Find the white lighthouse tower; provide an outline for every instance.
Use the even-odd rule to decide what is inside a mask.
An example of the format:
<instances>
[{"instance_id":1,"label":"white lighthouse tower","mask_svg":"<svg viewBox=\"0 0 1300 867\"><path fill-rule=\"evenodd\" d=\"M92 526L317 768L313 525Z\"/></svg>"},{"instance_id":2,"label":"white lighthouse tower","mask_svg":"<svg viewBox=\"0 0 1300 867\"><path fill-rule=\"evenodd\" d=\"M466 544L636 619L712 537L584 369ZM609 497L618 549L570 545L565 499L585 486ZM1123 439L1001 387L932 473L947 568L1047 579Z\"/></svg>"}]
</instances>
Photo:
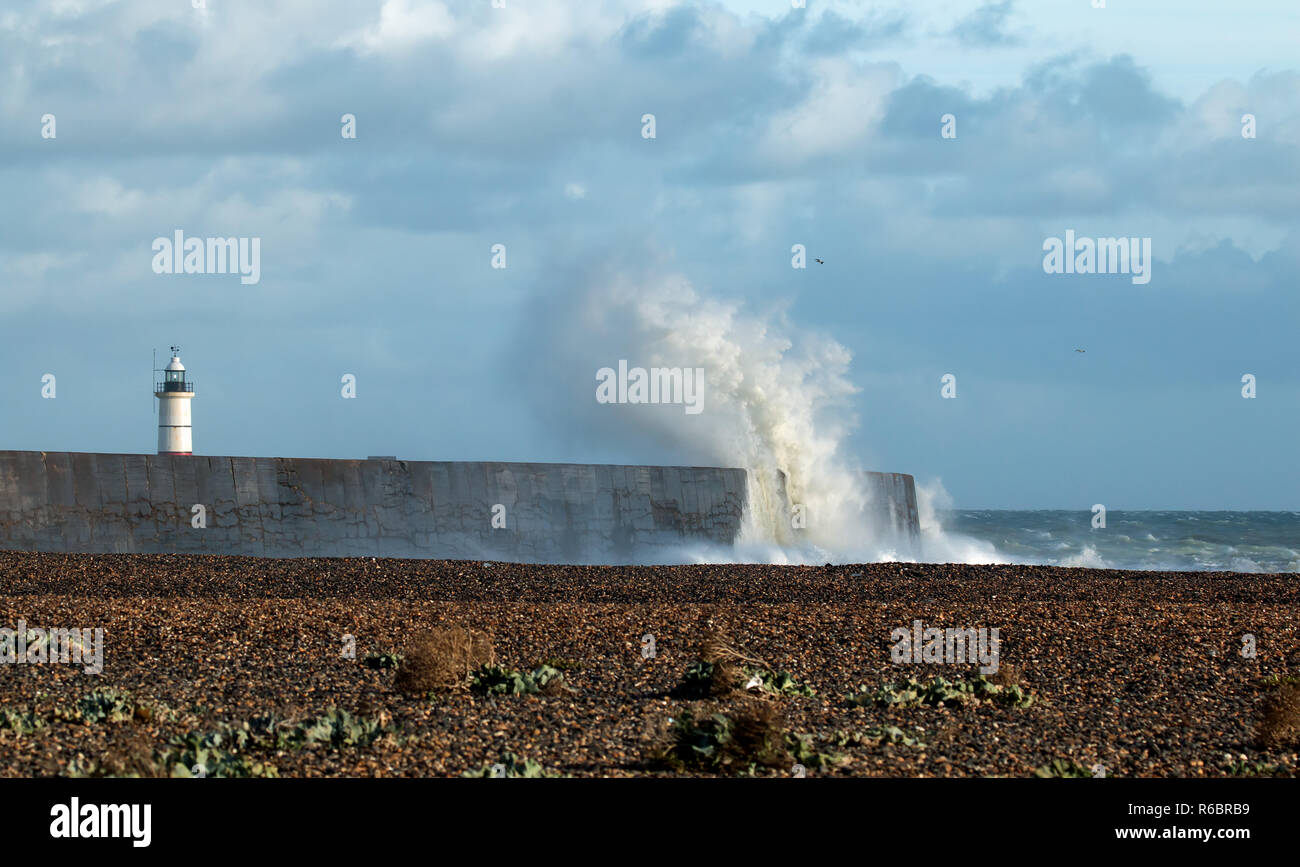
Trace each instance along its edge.
<instances>
[{"instance_id":1,"label":"white lighthouse tower","mask_svg":"<svg viewBox=\"0 0 1300 867\"><path fill-rule=\"evenodd\" d=\"M191 401L194 396L194 384L186 380L185 368L179 358L179 347L171 346L172 358L164 371L164 380L156 385L155 395L159 400L158 455L192 455Z\"/></svg>"}]
</instances>

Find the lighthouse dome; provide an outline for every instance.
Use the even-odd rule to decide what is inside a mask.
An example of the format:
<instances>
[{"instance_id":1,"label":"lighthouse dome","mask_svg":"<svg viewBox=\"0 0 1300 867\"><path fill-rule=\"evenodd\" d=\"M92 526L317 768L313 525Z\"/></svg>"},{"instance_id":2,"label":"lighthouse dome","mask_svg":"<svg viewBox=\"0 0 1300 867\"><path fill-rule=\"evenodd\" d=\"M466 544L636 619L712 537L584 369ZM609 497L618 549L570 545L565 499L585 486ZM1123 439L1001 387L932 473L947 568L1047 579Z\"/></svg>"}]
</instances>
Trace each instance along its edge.
<instances>
[{"instance_id":1,"label":"lighthouse dome","mask_svg":"<svg viewBox=\"0 0 1300 867\"><path fill-rule=\"evenodd\" d=\"M169 371L183 371L186 369L180 360L178 356L173 356L170 362L166 368Z\"/></svg>"}]
</instances>

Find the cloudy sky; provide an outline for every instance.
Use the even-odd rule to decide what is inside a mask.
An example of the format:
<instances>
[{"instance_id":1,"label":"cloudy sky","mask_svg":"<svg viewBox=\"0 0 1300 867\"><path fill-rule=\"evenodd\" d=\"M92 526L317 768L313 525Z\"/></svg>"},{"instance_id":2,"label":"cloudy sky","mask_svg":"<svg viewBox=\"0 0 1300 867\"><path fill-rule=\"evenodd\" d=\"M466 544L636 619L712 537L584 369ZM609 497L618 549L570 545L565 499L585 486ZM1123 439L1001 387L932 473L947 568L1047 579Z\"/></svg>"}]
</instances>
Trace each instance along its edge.
<instances>
[{"instance_id":1,"label":"cloudy sky","mask_svg":"<svg viewBox=\"0 0 1300 867\"><path fill-rule=\"evenodd\" d=\"M151 351L179 342L195 383L195 452L212 454L660 463L733 462L717 432L747 415L686 416L679 407L633 408L596 404L594 371L619 359L703 366L719 395L764 364L778 368L785 392L764 395L766 414L802 397L818 412L819 436L864 465L940 479L958 506L1001 508L1300 508L1300 22L1291 0L1107 0L879 2L726 2L505 0L344 2L306 0L123 2L9 0L0 22L0 449L153 452ZM1043 241L1066 234L1151 238L1154 260L1149 284L1121 275L1044 274ZM152 243L180 229L188 236L260 238L261 280L249 286L229 274L154 274ZM345 373L357 376L357 399L340 396ZM57 376L56 399L40 397L44 374ZM1256 376L1257 398L1242 398L1242 375ZM793 245L806 245L807 268L792 268ZM957 398L940 397L944 374L956 377ZM940 135L944 114L955 116L956 138ZM495 244L506 246L506 268L492 267ZM345 114L355 116L356 138L341 135Z\"/></svg>"}]
</instances>

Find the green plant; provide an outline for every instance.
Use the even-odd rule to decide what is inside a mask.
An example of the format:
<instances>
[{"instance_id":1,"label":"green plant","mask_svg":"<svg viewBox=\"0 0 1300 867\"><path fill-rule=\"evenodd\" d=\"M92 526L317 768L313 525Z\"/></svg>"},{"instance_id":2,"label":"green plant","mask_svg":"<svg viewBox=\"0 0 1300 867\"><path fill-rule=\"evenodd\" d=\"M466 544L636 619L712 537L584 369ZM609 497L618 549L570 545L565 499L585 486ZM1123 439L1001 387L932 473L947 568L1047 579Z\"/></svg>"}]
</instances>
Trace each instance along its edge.
<instances>
[{"instance_id":1,"label":"green plant","mask_svg":"<svg viewBox=\"0 0 1300 867\"><path fill-rule=\"evenodd\" d=\"M319 716L297 721L289 721L270 715L233 723L222 723L208 731L174 736L160 752L157 761L172 776L243 777L277 776L276 767L257 754L317 747L332 750L348 747L366 747L392 730L385 720L353 714L345 710L330 708Z\"/></svg>"},{"instance_id":2,"label":"green plant","mask_svg":"<svg viewBox=\"0 0 1300 867\"><path fill-rule=\"evenodd\" d=\"M688 665L682 680L672 693L677 697L687 699L702 699L712 696L716 687L715 676L716 666L712 662L698 661Z\"/></svg>"},{"instance_id":3,"label":"green plant","mask_svg":"<svg viewBox=\"0 0 1300 867\"><path fill-rule=\"evenodd\" d=\"M548 771L540 764L530 759L519 757L512 753L507 752L502 754L499 762L491 765L486 765L475 771L468 771L461 775L466 778L542 778L559 776L558 774Z\"/></svg>"},{"instance_id":4,"label":"green plant","mask_svg":"<svg viewBox=\"0 0 1300 867\"><path fill-rule=\"evenodd\" d=\"M221 723L206 732L189 732L172 736L157 753L156 762L170 777L190 777L197 776L221 778L277 776L275 767L250 755L251 751L273 749L279 746L277 721L271 717L259 717L251 720L232 723Z\"/></svg>"},{"instance_id":5,"label":"green plant","mask_svg":"<svg viewBox=\"0 0 1300 867\"><path fill-rule=\"evenodd\" d=\"M1266 776L1276 776L1281 769L1278 765L1261 762L1250 762L1244 755L1236 758L1226 754L1223 765L1224 773L1229 776L1247 777Z\"/></svg>"},{"instance_id":6,"label":"green plant","mask_svg":"<svg viewBox=\"0 0 1300 867\"><path fill-rule=\"evenodd\" d=\"M675 697L692 700L721 696L734 691L756 689L763 693L777 695L813 696L816 692L810 687L800 683L787 671L774 672L765 668L740 667L724 661L716 662L700 660L688 665L682 680L672 692Z\"/></svg>"},{"instance_id":7,"label":"green plant","mask_svg":"<svg viewBox=\"0 0 1300 867\"><path fill-rule=\"evenodd\" d=\"M172 777L200 777L223 778L278 777L276 766L247 753L254 745L240 735L240 730L223 727L204 733L190 733L173 737L159 753L157 762Z\"/></svg>"},{"instance_id":8,"label":"green plant","mask_svg":"<svg viewBox=\"0 0 1300 867\"><path fill-rule=\"evenodd\" d=\"M912 677L902 682L883 685L874 689L864 685L846 699L849 703L861 706L891 706L908 707L931 706L953 706L988 701L1002 706L1027 707L1033 703L1034 696L1018 685L998 685L981 674L973 678L950 681L940 676L924 682Z\"/></svg>"},{"instance_id":9,"label":"green plant","mask_svg":"<svg viewBox=\"0 0 1300 867\"><path fill-rule=\"evenodd\" d=\"M123 722L132 719L136 706L135 701L128 692L115 688L107 687L97 689L85 695L78 701L75 711L78 717L87 724L92 724L106 721L112 723Z\"/></svg>"},{"instance_id":10,"label":"green plant","mask_svg":"<svg viewBox=\"0 0 1300 867\"><path fill-rule=\"evenodd\" d=\"M823 768L828 767L839 762L842 757L836 754L819 752L815 747L815 739L810 735L806 734L786 733L784 736L787 749L794 761L806 768Z\"/></svg>"},{"instance_id":11,"label":"green plant","mask_svg":"<svg viewBox=\"0 0 1300 867\"><path fill-rule=\"evenodd\" d=\"M522 672L495 665L485 665L471 676L471 690L477 693L488 695L553 694L563 689L564 673L550 666L544 664L531 672Z\"/></svg>"},{"instance_id":12,"label":"green plant","mask_svg":"<svg viewBox=\"0 0 1300 867\"><path fill-rule=\"evenodd\" d=\"M1093 778L1092 772L1073 761L1058 758L1036 769L1033 776L1040 778Z\"/></svg>"},{"instance_id":13,"label":"green plant","mask_svg":"<svg viewBox=\"0 0 1300 867\"><path fill-rule=\"evenodd\" d=\"M1264 690L1274 690L1287 685L1300 685L1300 675L1283 675L1275 673L1266 677L1262 678L1257 681L1257 685Z\"/></svg>"},{"instance_id":14,"label":"green plant","mask_svg":"<svg viewBox=\"0 0 1300 867\"><path fill-rule=\"evenodd\" d=\"M790 695L811 697L815 695L815 691L810 687L797 681L789 672L783 671L773 672L766 669L754 669L744 668L744 673L747 685L757 679L757 688L764 692L779 695Z\"/></svg>"},{"instance_id":15,"label":"green plant","mask_svg":"<svg viewBox=\"0 0 1300 867\"><path fill-rule=\"evenodd\" d=\"M903 729L893 725L889 726L871 728L861 732L840 730L834 733L831 740L833 745L842 747L851 746L877 746L883 744L892 744L925 749L926 745L918 736L908 735Z\"/></svg>"},{"instance_id":16,"label":"green plant","mask_svg":"<svg viewBox=\"0 0 1300 867\"><path fill-rule=\"evenodd\" d=\"M0 706L0 730L7 730L15 732L19 736L31 734L45 727L46 721L33 711L20 711Z\"/></svg>"},{"instance_id":17,"label":"green plant","mask_svg":"<svg viewBox=\"0 0 1300 867\"><path fill-rule=\"evenodd\" d=\"M658 746L652 754L654 763L680 770L698 770L721 773L753 773L758 766L788 767L792 761L789 742L770 705L758 703L733 717L719 712L698 718L689 709L670 720L665 743ZM799 746L808 753L812 746L799 741Z\"/></svg>"},{"instance_id":18,"label":"green plant","mask_svg":"<svg viewBox=\"0 0 1300 867\"><path fill-rule=\"evenodd\" d=\"M358 716L345 710L331 708L322 715L290 727L280 742L292 748L321 745L331 748L368 746L391 729L380 719Z\"/></svg>"},{"instance_id":19,"label":"green plant","mask_svg":"<svg viewBox=\"0 0 1300 867\"><path fill-rule=\"evenodd\" d=\"M372 653L363 658L363 665L368 668L379 670L394 670L398 669L404 659L404 655L393 652Z\"/></svg>"}]
</instances>

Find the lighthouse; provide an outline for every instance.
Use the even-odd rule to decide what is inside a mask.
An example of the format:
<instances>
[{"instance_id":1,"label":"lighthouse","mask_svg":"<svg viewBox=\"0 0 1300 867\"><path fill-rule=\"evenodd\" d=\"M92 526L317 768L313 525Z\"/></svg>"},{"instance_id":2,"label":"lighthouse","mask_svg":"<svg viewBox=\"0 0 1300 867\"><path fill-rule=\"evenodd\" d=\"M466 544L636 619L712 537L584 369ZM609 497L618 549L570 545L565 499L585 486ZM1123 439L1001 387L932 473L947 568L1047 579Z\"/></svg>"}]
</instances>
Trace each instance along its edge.
<instances>
[{"instance_id":1,"label":"lighthouse","mask_svg":"<svg viewBox=\"0 0 1300 867\"><path fill-rule=\"evenodd\" d=\"M159 400L158 455L192 455L191 401L194 396L194 384L186 379L186 370L179 357L179 347L171 346L172 357L164 372L164 380L156 385L155 395Z\"/></svg>"}]
</instances>

